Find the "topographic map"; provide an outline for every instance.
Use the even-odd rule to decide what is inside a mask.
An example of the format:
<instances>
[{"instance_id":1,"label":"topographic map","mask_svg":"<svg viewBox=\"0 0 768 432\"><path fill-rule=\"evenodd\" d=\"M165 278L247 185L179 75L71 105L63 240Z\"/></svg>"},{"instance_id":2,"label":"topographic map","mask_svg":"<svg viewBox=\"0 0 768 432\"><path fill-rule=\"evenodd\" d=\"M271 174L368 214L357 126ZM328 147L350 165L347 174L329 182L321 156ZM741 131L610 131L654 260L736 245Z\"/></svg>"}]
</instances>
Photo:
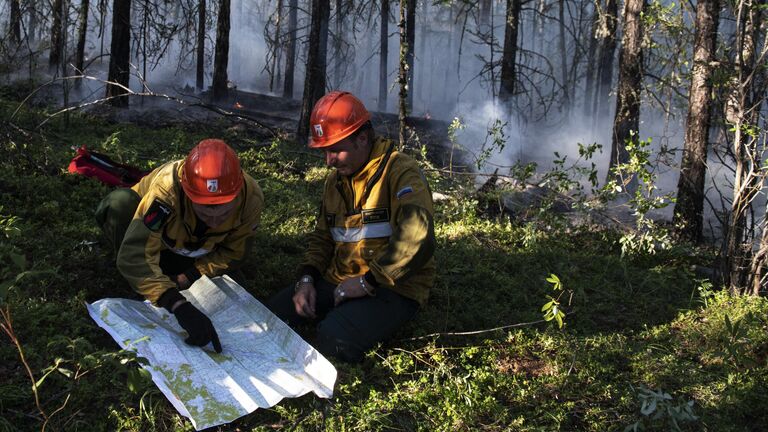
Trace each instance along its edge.
<instances>
[{"instance_id":1,"label":"topographic map","mask_svg":"<svg viewBox=\"0 0 768 432\"><path fill-rule=\"evenodd\" d=\"M102 299L87 306L90 316L125 349L134 350L138 356L146 358L150 363L145 367L150 373L154 382L179 412L190 419L194 427L198 430L230 422L259 408L271 407L286 397L297 397L312 391L319 397L328 398L332 396L337 373L333 365L234 281L226 276L210 279L204 276L182 294L210 318L218 333L223 349L221 354L214 353L209 346L204 349L187 345L184 341L186 333L178 324L173 315L146 302L124 299Z\"/></svg>"}]
</instances>

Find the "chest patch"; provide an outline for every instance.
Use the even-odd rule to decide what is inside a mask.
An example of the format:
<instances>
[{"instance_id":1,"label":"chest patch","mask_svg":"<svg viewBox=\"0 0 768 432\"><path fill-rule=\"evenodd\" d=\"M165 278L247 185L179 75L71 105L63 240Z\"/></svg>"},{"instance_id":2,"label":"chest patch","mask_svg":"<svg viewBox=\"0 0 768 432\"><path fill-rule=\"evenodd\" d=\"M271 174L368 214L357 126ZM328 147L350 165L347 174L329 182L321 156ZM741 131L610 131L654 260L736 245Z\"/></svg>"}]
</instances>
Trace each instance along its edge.
<instances>
[{"instance_id":1,"label":"chest patch","mask_svg":"<svg viewBox=\"0 0 768 432\"><path fill-rule=\"evenodd\" d=\"M165 223L168 218L173 214L173 209L168 205L157 199L155 199L146 213L143 218L143 222L148 229L154 232L158 231Z\"/></svg>"},{"instance_id":2,"label":"chest patch","mask_svg":"<svg viewBox=\"0 0 768 432\"><path fill-rule=\"evenodd\" d=\"M362 223L364 224L382 222L388 222L390 218L388 208L377 208L375 209L366 209L362 210Z\"/></svg>"}]
</instances>

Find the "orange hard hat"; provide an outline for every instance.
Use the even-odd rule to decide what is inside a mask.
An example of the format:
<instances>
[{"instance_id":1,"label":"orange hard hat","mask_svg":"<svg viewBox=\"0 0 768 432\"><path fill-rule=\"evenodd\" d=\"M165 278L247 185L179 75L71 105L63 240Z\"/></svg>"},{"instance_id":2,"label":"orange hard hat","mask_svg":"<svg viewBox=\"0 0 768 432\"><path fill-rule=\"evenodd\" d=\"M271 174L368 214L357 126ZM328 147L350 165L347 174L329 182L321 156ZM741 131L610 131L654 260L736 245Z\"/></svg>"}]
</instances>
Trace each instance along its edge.
<instances>
[{"instance_id":1,"label":"orange hard hat","mask_svg":"<svg viewBox=\"0 0 768 432\"><path fill-rule=\"evenodd\" d=\"M309 148L321 148L331 146L349 136L369 120L371 116L361 101L350 93L341 91L333 91L320 98L314 106L310 118L310 126L312 138L309 144Z\"/></svg>"},{"instance_id":2,"label":"orange hard hat","mask_svg":"<svg viewBox=\"0 0 768 432\"><path fill-rule=\"evenodd\" d=\"M182 172L181 184L185 193L193 203L208 205L228 203L237 196L244 182L239 160L233 149L220 139L205 139L193 148L185 160Z\"/></svg>"}]
</instances>

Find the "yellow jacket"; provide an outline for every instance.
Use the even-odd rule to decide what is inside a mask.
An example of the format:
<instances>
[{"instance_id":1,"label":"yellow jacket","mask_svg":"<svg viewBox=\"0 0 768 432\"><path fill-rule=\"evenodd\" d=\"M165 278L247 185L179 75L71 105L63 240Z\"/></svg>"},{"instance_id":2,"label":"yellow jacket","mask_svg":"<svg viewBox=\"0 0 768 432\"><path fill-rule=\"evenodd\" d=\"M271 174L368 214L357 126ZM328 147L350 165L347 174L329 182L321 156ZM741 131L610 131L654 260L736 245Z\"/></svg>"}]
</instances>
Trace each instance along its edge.
<instances>
[{"instance_id":1,"label":"yellow jacket","mask_svg":"<svg viewBox=\"0 0 768 432\"><path fill-rule=\"evenodd\" d=\"M195 258L195 268L201 275L214 276L235 265L246 256L250 248L253 233L259 223L264 203L264 196L256 181L244 172L244 185L236 198L238 209L219 227L201 232L194 232L198 222L189 199L183 192L180 181L184 160L167 163L154 170L132 188L141 198L140 202L119 249L117 260L118 269L136 291L155 304L160 296L168 289L176 287L176 283L163 273L159 265L161 251L168 248L177 254Z\"/></svg>"},{"instance_id":2,"label":"yellow jacket","mask_svg":"<svg viewBox=\"0 0 768 432\"><path fill-rule=\"evenodd\" d=\"M435 245L433 204L429 187L415 160L406 155L392 150L392 141L379 138L374 143L368 163L351 177L341 176L335 170L326 179L322 206L315 230L309 236L309 244L304 263L304 269L313 268L328 281L337 284L347 278L363 275L368 279L374 278L378 286L387 288L423 304L427 299L435 278L435 261L433 255Z\"/></svg>"}]
</instances>

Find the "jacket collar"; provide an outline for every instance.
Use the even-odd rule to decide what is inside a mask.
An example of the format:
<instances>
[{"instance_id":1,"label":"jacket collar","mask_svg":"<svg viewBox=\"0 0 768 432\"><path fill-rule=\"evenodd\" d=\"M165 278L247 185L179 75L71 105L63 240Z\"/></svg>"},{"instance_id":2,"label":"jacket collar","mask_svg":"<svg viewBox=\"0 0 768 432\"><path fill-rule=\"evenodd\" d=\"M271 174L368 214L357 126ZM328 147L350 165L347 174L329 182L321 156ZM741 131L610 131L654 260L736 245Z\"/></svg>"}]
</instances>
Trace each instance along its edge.
<instances>
[{"instance_id":1,"label":"jacket collar","mask_svg":"<svg viewBox=\"0 0 768 432\"><path fill-rule=\"evenodd\" d=\"M362 182L365 184L370 178L374 176L392 143L391 141L382 137L377 137L374 142L369 158L365 165L359 170L351 176L353 183Z\"/></svg>"}]
</instances>

